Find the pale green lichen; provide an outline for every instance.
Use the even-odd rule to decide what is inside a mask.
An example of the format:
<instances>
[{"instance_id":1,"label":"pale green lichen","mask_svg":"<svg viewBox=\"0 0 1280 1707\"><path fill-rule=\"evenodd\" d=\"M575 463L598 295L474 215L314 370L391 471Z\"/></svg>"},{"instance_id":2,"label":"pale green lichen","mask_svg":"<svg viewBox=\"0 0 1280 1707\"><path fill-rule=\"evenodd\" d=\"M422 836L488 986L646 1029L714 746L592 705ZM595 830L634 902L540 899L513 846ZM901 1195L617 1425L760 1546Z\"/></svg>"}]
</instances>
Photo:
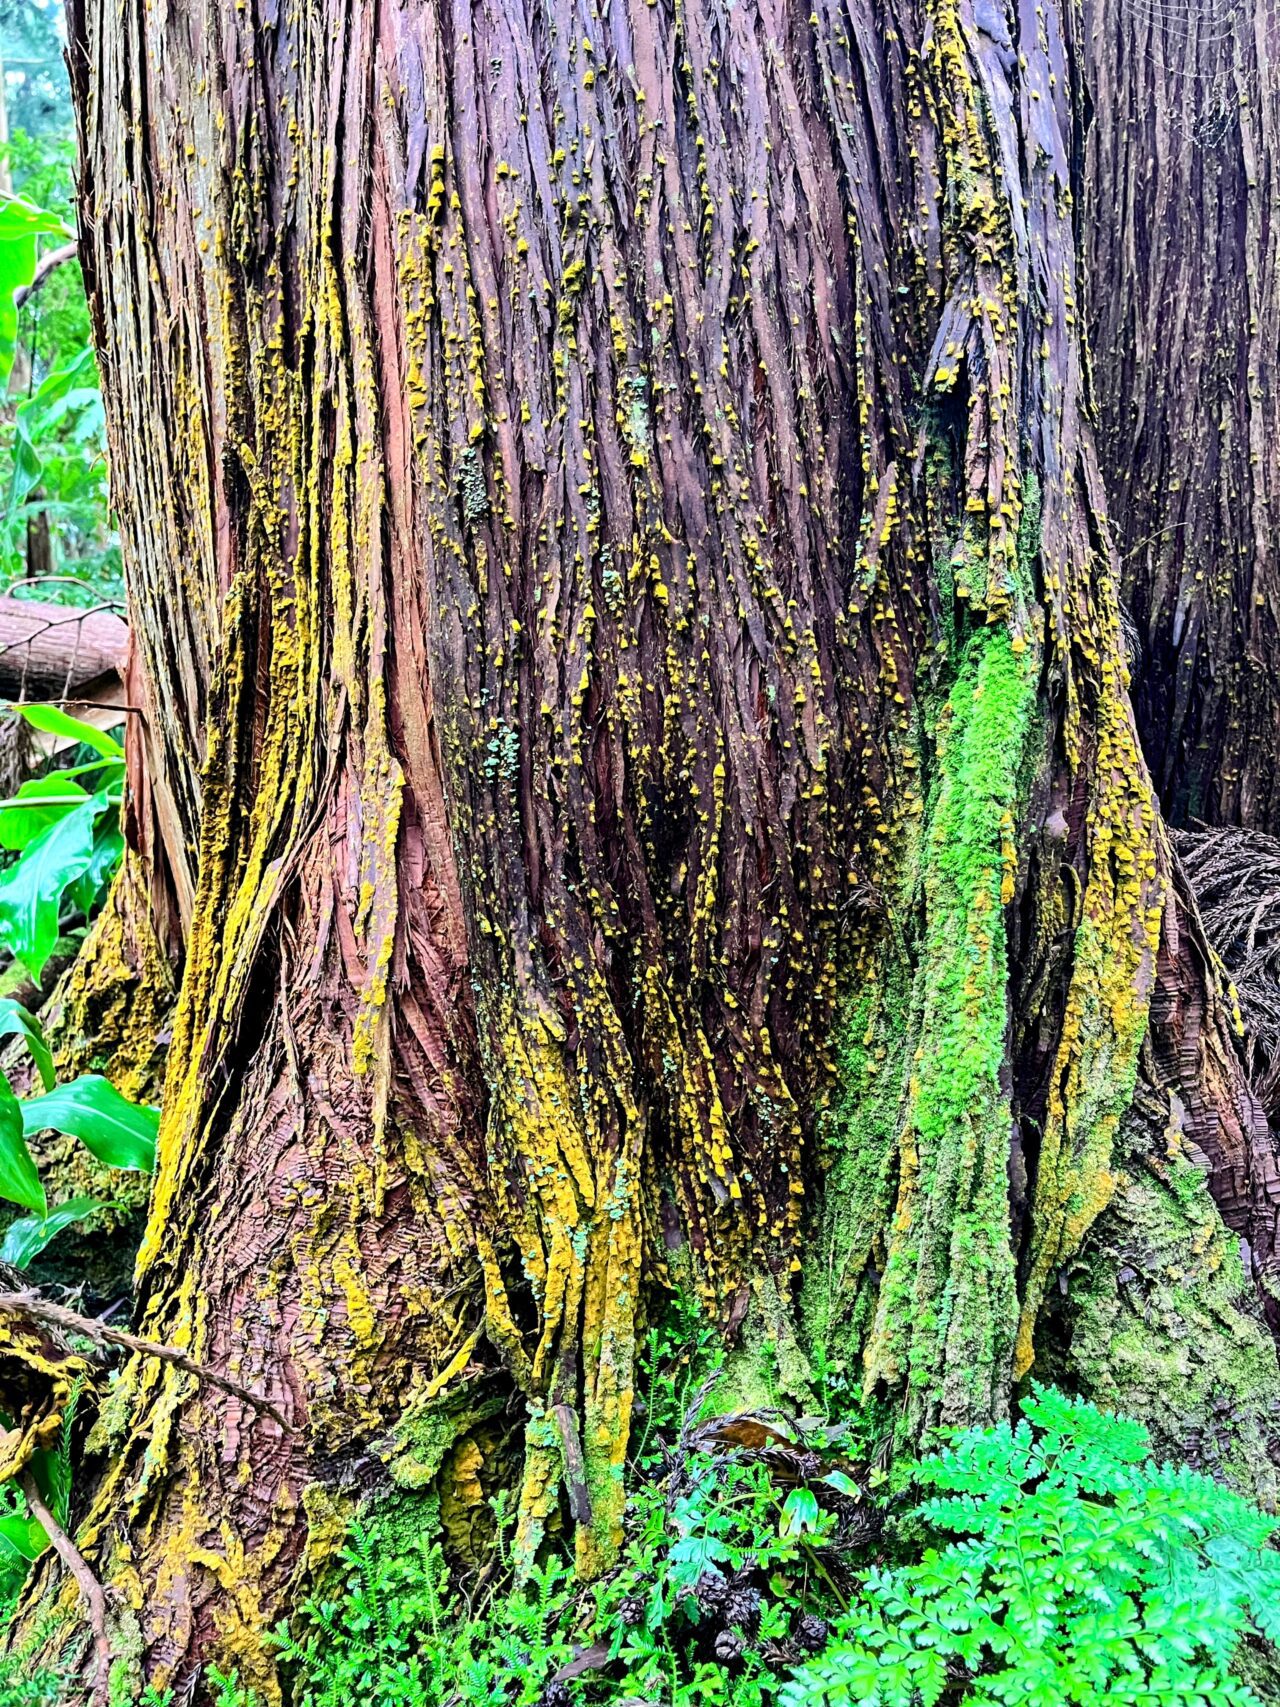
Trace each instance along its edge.
<instances>
[{"instance_id":1,"label":"pale green lichen","mask_svg":"<svg viewBox=\"0 0 1280 1707\"><path fill-rule=\"evenodd\" d=\"M1239 1239L1224 1225L1200 1167L1188 1152L1175 1100L1164 1133L1141 1130L1131 1117L1117 1145L1116 1161L1123 1170L1113 1199L1094 1225L1079 1256L1060 1271L1045 1308L1054 1330L1045 1343L1064 1348L1056 1359L1046 1352L1037 1361L1037 1378L1058 1382L1110 1409L1138 1417L1151 1429L1157 1452L1222 1478L1274 1510L1280 1488L1270 1446L1280 1431L1280 1383L1274 1345L1241 1257Z\"/></svg>"}]
</instances>

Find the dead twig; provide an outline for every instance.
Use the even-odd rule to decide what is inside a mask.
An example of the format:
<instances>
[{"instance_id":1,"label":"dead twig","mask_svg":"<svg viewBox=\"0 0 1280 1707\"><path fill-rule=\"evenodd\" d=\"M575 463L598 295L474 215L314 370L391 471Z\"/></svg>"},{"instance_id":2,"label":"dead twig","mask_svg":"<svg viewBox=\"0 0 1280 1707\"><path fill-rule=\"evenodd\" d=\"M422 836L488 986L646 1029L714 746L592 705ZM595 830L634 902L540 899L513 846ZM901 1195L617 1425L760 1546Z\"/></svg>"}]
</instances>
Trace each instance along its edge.
<instances>
[{"instance_id":1,"label":"dead twig","mask_svg":"<svg viewBox=\"0 0 1280 1707\"><path fill-rule=\"evenodd\" d=\"M0 1311L20 1314L70 1333L80 1334L98 1344L113 1345L171 1364L203 1382L220 1388L270 1416L288 1433L298 1433L297 1429L272 1401L254 1393L236 1381L196 1361L179 1348L160 1342L145 1339L49 1301L34 1291L0 1292Z\"/></svg>"},{"instance_id":2,"label":"dead twig","mask_svg":"<svg viewBox=\"0 0 1280 1707\"><path fill-rule=\"evenodd\" d=\"M32 1514L44 1528L52 1546L75 1581L87 1606L97 1664L93 1700L101 1707L107 1707L110 1695L110 1673L112 1654L107 1624L107 1605L105 1591L74 1542L57 1521L48 1507L30 1470L24 1468L18 1479Z\"/></svg>"},{"instance_id":3,"label":"dead twig","mask_svg":"<svg viewBox=\"0 0 1280 1707\"><path fill-rule=\"evenodd\" d=\"M90 607L76 608L67 614L38 621L30 632L0 646L0 656L28 645L41 635L72 625L82 625L87 619L104 614L118 614L124 608L119 601L104 601Z\"/></svg>"},{"instance_id":4,"label":"dead twig","mask_svg":"<svg viewBox=\"0 0 1280 1707\"><path fill-rule=\"evenodd\" d=\"M13 293L15 307L20 308L36 294L53 271L78 256L78 243L74 240L42 255L37 262L31 282L27 285L18 287Z\"/></svg>"}]
</instances>

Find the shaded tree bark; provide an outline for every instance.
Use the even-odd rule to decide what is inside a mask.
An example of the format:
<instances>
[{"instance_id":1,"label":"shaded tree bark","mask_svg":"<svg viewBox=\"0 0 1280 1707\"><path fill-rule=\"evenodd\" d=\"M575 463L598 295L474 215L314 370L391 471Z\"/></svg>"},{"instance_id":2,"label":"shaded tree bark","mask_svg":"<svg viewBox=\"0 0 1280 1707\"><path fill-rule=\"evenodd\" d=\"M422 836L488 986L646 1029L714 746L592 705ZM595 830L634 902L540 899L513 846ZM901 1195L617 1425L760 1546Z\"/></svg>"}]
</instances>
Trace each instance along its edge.
<instances>
[{"instance_id":1,"label":"shaded tree bark","mask_svg":"<svg viewBox=\"0 0 1280 1707\"><path fill-rule=\"evenodd\" d=\"M209 1655L236 1659L248 1681L275 1688L262 1633L387 1480L418 1487L457 1468L470 1436L469 1486L509 1472L490 1425L497 1408L520 1425L518 1547L530 1552L559 1520L566 1474L583 1571L599 1570L617 1543L638 1328L665 1286L694 1288L732 1344L725 1403L757 1398L775 1382L803 1398L815 1349L900 1402L900 1444L1005 1413L1016 1382L1040 1361L1100 1389L1106 1359L1073 1363L1073 1345L1126 1261L1159 1267L1193 1215L1214 1233L1213 1348L1248 1339L1249 1365L1215 1375L1264 1463L1275 1350L1255 1322L1274 1246L1266 1124L1251 1101L1174 895L1159 812L1138 750L1086 405L1073 167L1080 151L1072 17L946 1L544 8L336 1L264 14L213 5L72 7L72 57L82 134L83 253L103 358L149 775L144 858L186 929L157 1175L138 1267L140 1329L261 1390L298 1430L161 1366L130 1365L97 1431L106 1464L80 1549L123 1589L149 1676L193 1690ZM1191 1181L1159 1209L1133 1207L1142 1172L1182 1145ZM1203 1181L1253 1236L1248 1274ZM1186 1295L1211 1285L1208 1265L1187 1255ZM1088 1260L1090 1291L1070 1300L1071 1266Z\"/></svg>"},{"instance_id":2,"label":"shaded tree bark","mask_svg":"<svg viewBox=\"0 0 1280 1707\"><path fill-rule=\"evenodd\" d=\"M1091 0L1086 8L1088 76L1093 98L1086 187L1088 273L1101 421L1100 441L1127 604L1137 629L1134 701L1146 753L1170 819L1280 831L1280 796L1273 761L1280 721L1280 224L1275 216L1280 188L1280 20L1273 6L1171 0L1133 5Z\"/></svg>"}]
</instances>

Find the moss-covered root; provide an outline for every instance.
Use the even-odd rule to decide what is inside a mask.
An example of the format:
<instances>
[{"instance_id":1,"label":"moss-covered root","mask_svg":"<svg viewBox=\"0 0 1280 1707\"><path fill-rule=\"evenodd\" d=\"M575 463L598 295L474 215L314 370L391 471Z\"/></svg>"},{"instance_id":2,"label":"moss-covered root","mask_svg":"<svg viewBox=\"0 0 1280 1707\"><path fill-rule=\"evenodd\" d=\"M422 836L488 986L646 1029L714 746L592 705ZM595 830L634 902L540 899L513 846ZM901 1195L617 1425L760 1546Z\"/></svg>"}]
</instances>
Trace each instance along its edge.
<instances>
[{"instance_id":1,"label":"moss-covered root","mask_svg":"<svg viewBox=\"0 0 1280 1707\"><path fill-rule=\"evenodd\" d=\"M1046 1303L1036 1376L1071 1388L1100 1404L1140 1418L1149 1426L1160 1454L1223 1478L1274 1510L1280 1496L1275 1450L1280 1440L1280 1367L1235 1235L1225 1226L1181 1132L1176 1103L1162 1109L1144 1095L1145 1120L1134 1106L1117 1146L1118 1190L1092 1229L1077 1259L1062 1269Z\"/></svg>"}]
</instances>

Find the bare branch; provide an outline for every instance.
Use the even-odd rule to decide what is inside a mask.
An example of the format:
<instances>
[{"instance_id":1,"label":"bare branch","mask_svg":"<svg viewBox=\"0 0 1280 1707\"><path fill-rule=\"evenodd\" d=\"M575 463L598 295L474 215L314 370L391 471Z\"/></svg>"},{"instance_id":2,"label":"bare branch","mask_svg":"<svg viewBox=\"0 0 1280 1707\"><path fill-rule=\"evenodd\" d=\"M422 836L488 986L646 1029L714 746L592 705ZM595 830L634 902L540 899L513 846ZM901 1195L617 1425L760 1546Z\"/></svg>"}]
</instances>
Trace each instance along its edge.
<instances>
[{"instance_id":1,"label":"bare branch","mask_svg":"<svg viewBox=\"0 0 1280 1707\"><path fill-rule=\"evenodd\" d=\"M298 1433L297 1429L272 1401L256 1394L230 1378L197 1362L179 1348L139 1337L45 1299L37 1291L0 1292L0 1310L23 1315L70 1333L78 1333L100 1344L116 1345L137 1353L170 1363L206 1383L221 1388L272 1417L287 1433Z\"/></svg>"},{"instance_id":2,"label":"bare branch","mask_svg":"<svg viewBox=\"0 0 1280 1707\"><path fill-rule=\"evenodd\" d=\"M36 294L53 271L65 263L76 258L78 254L78 243L74 240L46 253L39 258L31 283L14 291L14 304L19 309Z\"/></svg>"},{"instance_id":3,"label":"bare branch","mask_svg":"<svg viewBox=\"0 0 1280 1707\"><path fill-rule=\"evenodd\" d=\"M62 1528L48 1507L30 1470L24 1468L18 1479L33 1515L44 1528L54 1549L76 1582L87 1605L97 1663L93 1699L100 1707L107 1707L110 1694L110 1671L112 1656L107 1624L107 1603L104 1589L72 1539Z\"/></svg>"}]
</instances>

